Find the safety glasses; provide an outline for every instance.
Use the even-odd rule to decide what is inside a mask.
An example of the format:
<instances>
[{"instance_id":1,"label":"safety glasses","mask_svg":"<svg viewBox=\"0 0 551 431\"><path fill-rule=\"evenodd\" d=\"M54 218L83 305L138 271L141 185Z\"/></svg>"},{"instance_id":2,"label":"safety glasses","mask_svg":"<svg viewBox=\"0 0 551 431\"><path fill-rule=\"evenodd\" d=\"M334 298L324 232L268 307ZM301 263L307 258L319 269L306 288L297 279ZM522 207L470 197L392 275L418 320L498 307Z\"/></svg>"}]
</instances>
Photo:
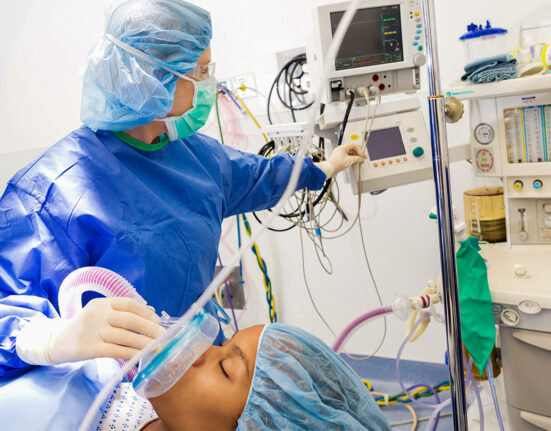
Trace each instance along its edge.
<instances>
[{"instance_id":1,"label":"safety glasses","mask_svg":"<svg viewBox=\"0 0 551 431\"><path fill-rule=\"evenodd\" d=\"M216 63L212 62L211 63L202 65L198 64L186 74L188 76L196 80L200 81L205 80L215 75Z\"/></svg>"}]
</instances>

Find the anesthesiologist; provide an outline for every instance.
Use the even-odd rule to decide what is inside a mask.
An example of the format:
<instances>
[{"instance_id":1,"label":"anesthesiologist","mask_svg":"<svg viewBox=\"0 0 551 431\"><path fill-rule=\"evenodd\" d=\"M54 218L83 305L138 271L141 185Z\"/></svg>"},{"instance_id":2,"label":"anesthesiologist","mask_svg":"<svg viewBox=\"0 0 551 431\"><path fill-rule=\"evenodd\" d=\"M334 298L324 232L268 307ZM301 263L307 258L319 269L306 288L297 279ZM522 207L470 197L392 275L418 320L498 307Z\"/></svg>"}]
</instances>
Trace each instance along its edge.
<instances>
[{"instance_id":1,"label":"anesthesiologist","mask_svg":"<svg viewBox=\"0 0 551 431\"><path fill-rule=\"evenodd\" d=\"M211 53L211 22L209 12L180 0L130 0L114 10L104 34L89 55L84 76L81 116L84 125L66 136L10 179L0 202L0 376L17 376L34 365L48 365L101 357L129 358L162 332L156 313L135 301L110 298L90 300L70 322L60 318L57 298L60 285L69 273L82 266L103 266L125 277L157 312L165 311L174 317L183 314L205 289L213 277L223 218L236 214L273 207L283 193L295 160L285 153L269 159L233 149L197 132L207 120L217 90ZM296 188L320 189L326 178L366 158L359 147L350 144L338 147L327 161L317 165L306 159ZM205 308L215 314L211 303Z\"/></svg>"}]
</instances>

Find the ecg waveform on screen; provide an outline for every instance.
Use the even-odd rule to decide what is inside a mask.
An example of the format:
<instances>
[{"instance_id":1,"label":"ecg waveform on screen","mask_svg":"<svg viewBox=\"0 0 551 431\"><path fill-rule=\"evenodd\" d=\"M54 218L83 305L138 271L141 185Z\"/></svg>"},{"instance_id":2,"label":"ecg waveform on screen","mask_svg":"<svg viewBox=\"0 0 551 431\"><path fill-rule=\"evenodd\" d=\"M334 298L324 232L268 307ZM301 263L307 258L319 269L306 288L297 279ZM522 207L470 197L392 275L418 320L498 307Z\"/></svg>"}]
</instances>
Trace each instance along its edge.
<instances>
[{"instance_id":1,"label":"ecg waveform on screen","mask_svg":"<svg viewBox=\"0 0 551 431\"><path fill-rule=\"evenodd\" d=\"M404 59L400 13L400 7L396 5L375 8L359 9L348 30L335 62L336 70L349 69L403 61ZM331 22L333 34L342 17L342 12L331 13Z\"/></svg>"}]
</instances>

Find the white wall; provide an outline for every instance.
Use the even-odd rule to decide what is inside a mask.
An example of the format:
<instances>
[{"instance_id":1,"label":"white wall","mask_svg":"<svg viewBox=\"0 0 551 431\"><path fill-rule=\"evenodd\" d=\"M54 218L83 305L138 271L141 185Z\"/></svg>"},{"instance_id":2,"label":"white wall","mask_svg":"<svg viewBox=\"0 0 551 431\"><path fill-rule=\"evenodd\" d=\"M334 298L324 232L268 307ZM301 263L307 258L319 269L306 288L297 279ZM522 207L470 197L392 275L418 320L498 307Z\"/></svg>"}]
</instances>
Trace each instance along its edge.
<instances>
[{"instance_id":1,"label":"white wall","mask_svg":"<svg viewBox=\"0 0 551 431\"><path fill-rule=\"evenodd\" d=\"M0 37L4 52L0 59L0 181L13 173L14 157L6 154L49 146L79 125L81 80L78 72L88 51L102 32L103 5L99 0L52 0L46 1L0 2ZM391 302L395 293L414 295L439 273L438 247L435 224L426 217L434 202L434 187L430 181L391 190L377 197L366 196L363 203L362 220L369 257L385 303ZM311 7L325 2L313 0L279 0L268 2L249 0L196 0L198 4L212 11L214 26L213 51L220 78L252 71L256 76L258 88L266 94L276 71L275 52L305 45L311 30ZM364 262L358 229L354 228L346 237L326 244L326 249L335 267L332 277L321 271L311 245L306 241L306 264L308 281L319 307L335 330L340 330L354 318L378 305ZM484 0L440 1L436 9L442 80L445 86L459 77L464 62L458 37L470 21L481 22L489 17L494 25L511 29L513 39L520 23L551 17L547 0ZM293 231L283 234L267 234L258 243L268 264L282 320L305 328L331 342L332 338L311 309L301 274L298 232ZM422 360L441 361L445 347L444 328L433 324L426 335L417 343L409 347L406 357ZM246 262L249 283L252 287L248 309L241 323L257 323L265 320L264 296L257 268L249 255ZM473 177L469 165L463 162L452 167L453 197L462 214L462 191L484 182ZM369 353L377 343L383 324L379 321L359 331L347 349L352 352ZM390 317L387 341L380 354L393 357L404 334L404 324ZM458 145L468 140L467 121L448 128L450 145ZM347 214L353 216L356 204L346 185L341 182L342 204ZM242 126L250 139L250 150L254 150L262 142L246 120ZM264 123L265 101L250 99L250 105ZM235 241L232 231L226 241L233 245ZM223 247L223 258L228 261L228 254Z\"/></svg>"}]
</instances>

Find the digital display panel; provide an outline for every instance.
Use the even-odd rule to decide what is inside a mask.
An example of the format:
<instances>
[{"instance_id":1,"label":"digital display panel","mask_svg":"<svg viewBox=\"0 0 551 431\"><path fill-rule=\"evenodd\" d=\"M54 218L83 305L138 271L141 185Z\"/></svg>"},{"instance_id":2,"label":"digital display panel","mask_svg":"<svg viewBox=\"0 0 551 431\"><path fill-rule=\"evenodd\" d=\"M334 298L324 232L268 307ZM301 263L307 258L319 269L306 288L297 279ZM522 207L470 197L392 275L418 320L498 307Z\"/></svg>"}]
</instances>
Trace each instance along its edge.
<instances>
[{"instance_id":1,"label":"digital display panel","mask_svg":"<svg viewBox=\"0 0 551 431\"><path fill-rule=\"evenodd\" d=\"M336 70L350 69L404 61L404 56L400 9L400 4L380 7L358 9L347 31L335 60L335 66ZM333 36L344 14L344 11L330 12L330 23Z\"/></svg>"},{"instance_id":2,"label":"digital display panel","mask_svg":"<svg viewBox=\"0 0 551 431\"><path fill-rule=\"evenodd\" d=\"M367 144L367 150L370 160L373 161L405 155L406 151L399 128L400 127L394 127L390 128L378 130L373 130L370 135Z\"/></svg>"}]
</instances>

